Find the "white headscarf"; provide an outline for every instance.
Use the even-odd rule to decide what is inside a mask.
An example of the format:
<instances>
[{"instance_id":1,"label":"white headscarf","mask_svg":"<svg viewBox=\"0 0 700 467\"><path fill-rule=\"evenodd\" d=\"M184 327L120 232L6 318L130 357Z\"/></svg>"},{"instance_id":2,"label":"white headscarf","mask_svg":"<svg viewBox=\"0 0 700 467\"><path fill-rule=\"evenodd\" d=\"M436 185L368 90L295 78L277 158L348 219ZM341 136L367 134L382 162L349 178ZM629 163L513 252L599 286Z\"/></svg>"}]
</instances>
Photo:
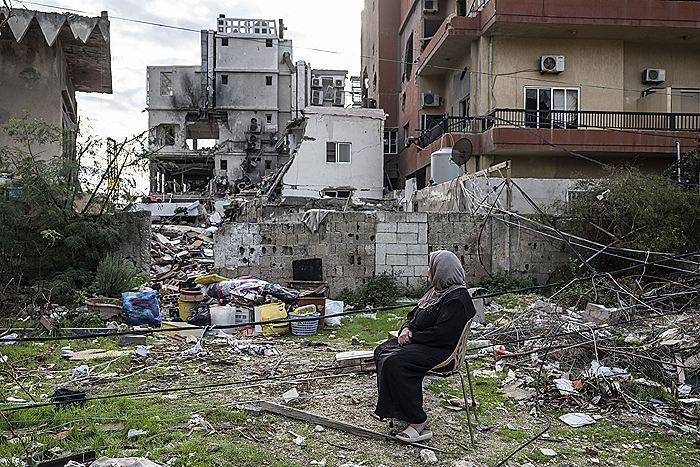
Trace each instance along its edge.
<instances>
[{"instance_id":1,"label":"white headscarf","mask_svg":"<svg viewBox=\"0 0 700 467\"><path fill-rule=\"evenodd\" d=\"M459 259L454 253L444 250L439 250L430 254L429 259L429 267L431 278L431 287L418 303L418 307L421 309L429 308L439 303L442 298L453 291L462 288L466 288L464 271Z\"/></svg>"}]
</instances>

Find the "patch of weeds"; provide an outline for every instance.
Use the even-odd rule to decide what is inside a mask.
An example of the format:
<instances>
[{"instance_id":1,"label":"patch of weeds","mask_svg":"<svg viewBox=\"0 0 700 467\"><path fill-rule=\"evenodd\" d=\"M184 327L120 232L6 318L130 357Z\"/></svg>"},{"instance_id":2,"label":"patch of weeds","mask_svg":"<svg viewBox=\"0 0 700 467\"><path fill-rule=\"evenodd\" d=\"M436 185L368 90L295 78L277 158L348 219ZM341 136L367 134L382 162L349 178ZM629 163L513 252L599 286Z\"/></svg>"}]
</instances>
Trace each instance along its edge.
<instances>
[{"instance_id":1,"label":"patch of weeds","mask_svg":"<svg viewBox=\"0 0 700 467\"><path fill-rule=\"evenodd\" d=\"M348 289L344 289L336 296L336 300L340 300L357 308L362 308L370 306L375 307L381 307L395 305L404 292L398 284L394 276L389 274L384 273L368 278L366 284L353 290Z\"/></svg>"},{"instance_id":2,"label":"patch of weeds","mask_svg":"<svg viewBox=\"0 0 700 467\"><path fill-rule=\"evenodd\" d=\"M99 314L93 313L82 313L73 318L69 320L65 323L65 327L74 328L101 328L105 326L105 322L104 321Z\"/></svg>"},{"instance_id":3,"label":"patch of weeds","mask_svg":"<svg viewBox=\"0 0 700 467\"><path fill-rule=\"evenodd\" d=\"M116 255L106 255L98 264L92 288L98 295L109 297L120 297L122 292L128 291L138 287L144 283L144 279L123 257Z\"/></svg>"},{"instance_id":4,"label":"patch of weeds","mask_svg":"<svg viewBox=\"0 0 700 467\"><path fill-rule=\"evenodd\" d=\"M475 285L475 287L481 287L487 289L490 293L506 291L531 287L536 285L536 282L531 278L518 275L508 272L501 272L480 279Z\"/></svg>"}]
</instances>

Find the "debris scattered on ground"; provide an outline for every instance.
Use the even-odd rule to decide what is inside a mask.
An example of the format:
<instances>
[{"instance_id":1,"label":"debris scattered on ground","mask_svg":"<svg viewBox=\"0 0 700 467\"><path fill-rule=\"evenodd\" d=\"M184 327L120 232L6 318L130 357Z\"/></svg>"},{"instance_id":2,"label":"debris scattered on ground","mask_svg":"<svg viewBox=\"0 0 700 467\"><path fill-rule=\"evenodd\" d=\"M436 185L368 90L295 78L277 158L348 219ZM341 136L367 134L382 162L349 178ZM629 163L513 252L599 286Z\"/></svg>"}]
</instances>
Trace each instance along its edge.
<instances>
[{"instance_id":1,"label":"debris scattered on ground","mask_svg":"<svg viewBox=\"0 0 700 467\"><path fill-rule=\"evenodd\" d=\"M583 413L570 413L559 416L559 420L569 426L574 428L591 425L595 424L595 420L590 415Z\"/></svg>"}]
</instances>

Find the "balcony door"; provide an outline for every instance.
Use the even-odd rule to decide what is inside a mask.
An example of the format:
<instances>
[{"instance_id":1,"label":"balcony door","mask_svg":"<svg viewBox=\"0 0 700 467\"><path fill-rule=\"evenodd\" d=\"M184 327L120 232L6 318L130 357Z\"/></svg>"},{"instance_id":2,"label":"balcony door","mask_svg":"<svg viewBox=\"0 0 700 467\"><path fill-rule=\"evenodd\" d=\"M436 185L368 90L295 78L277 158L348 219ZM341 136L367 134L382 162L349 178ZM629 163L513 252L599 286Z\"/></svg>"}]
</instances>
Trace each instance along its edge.
<instances>
[{"instance_id":1,"label":"balcony door","mask_svg":"<svg viewBox=\"0 0 700 467\"><path fill-rule=\"evenodd\" d=\"M578 128L579 99L580 91L576 88L538 87L525 87L525 126L531 128Z\"/></svg>"}]
</instances>

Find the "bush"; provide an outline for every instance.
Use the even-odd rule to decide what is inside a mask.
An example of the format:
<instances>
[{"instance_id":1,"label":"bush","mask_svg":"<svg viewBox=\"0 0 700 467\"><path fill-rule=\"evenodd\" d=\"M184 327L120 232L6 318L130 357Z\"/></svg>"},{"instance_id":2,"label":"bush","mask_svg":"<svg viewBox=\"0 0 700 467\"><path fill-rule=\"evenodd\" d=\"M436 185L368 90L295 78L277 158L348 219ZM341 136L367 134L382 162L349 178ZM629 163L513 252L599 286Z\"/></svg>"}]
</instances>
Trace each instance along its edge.
<instances>
[{"instance_id":1,"label":"bush","mask_svg":"<svg viewBox=\"0 0 700 467\"><path fill-rule=\"evenodd\" d=\"M520 277L508 272L500 272L489 277L485 277L479 280L475 285L475 287L480 287L485 289L492 293L525 288L534 286L536 285L535 281L531 278Z\"/></svg>"},{"instance_id":2,"label":"bush","mask_svg":"<svg viewBox=\"0 0 700 467\"><path fill-rule=\"evenodd\" d=\"M336 300L341 300L356 307L361 308L370 306L375 307L381 307L394 305L402 295L402 288L398 285L394 276L384 273L369 278L365 285L354 290L344 289L336 296Z\"/></svg>"},{"instance_id":3,"label":"bush","mask_svg":"<svg viewBox=\"0 0 700 467\"><path fill-rule=\"evenodd\" d=\"M97 266L97 270L92 287L95 292L100 295L110 297L120 297L121 293L137 287L142 284L141 279L134 268L120 256L110 254L104 257Z\"/></svg>"},{"instance_id":4,"label":"bush","mask_svg":"<svg viewBox=\"0 0 700 467\"><path fill-rule=\"evenodd\" d=\"M577 187L588 195L574 198L569 205L570 223L566 226L569 232L605 245L613 244L612 249L621 248L673 253L685 253L700 250L700 197L695 190L689 190L664 177L644 174L633 168L621 168L610 173L608 178L579 182ZM615 268L625 264L600 254L595 260L600 269Z\"/></svg>"}]
</instances>

